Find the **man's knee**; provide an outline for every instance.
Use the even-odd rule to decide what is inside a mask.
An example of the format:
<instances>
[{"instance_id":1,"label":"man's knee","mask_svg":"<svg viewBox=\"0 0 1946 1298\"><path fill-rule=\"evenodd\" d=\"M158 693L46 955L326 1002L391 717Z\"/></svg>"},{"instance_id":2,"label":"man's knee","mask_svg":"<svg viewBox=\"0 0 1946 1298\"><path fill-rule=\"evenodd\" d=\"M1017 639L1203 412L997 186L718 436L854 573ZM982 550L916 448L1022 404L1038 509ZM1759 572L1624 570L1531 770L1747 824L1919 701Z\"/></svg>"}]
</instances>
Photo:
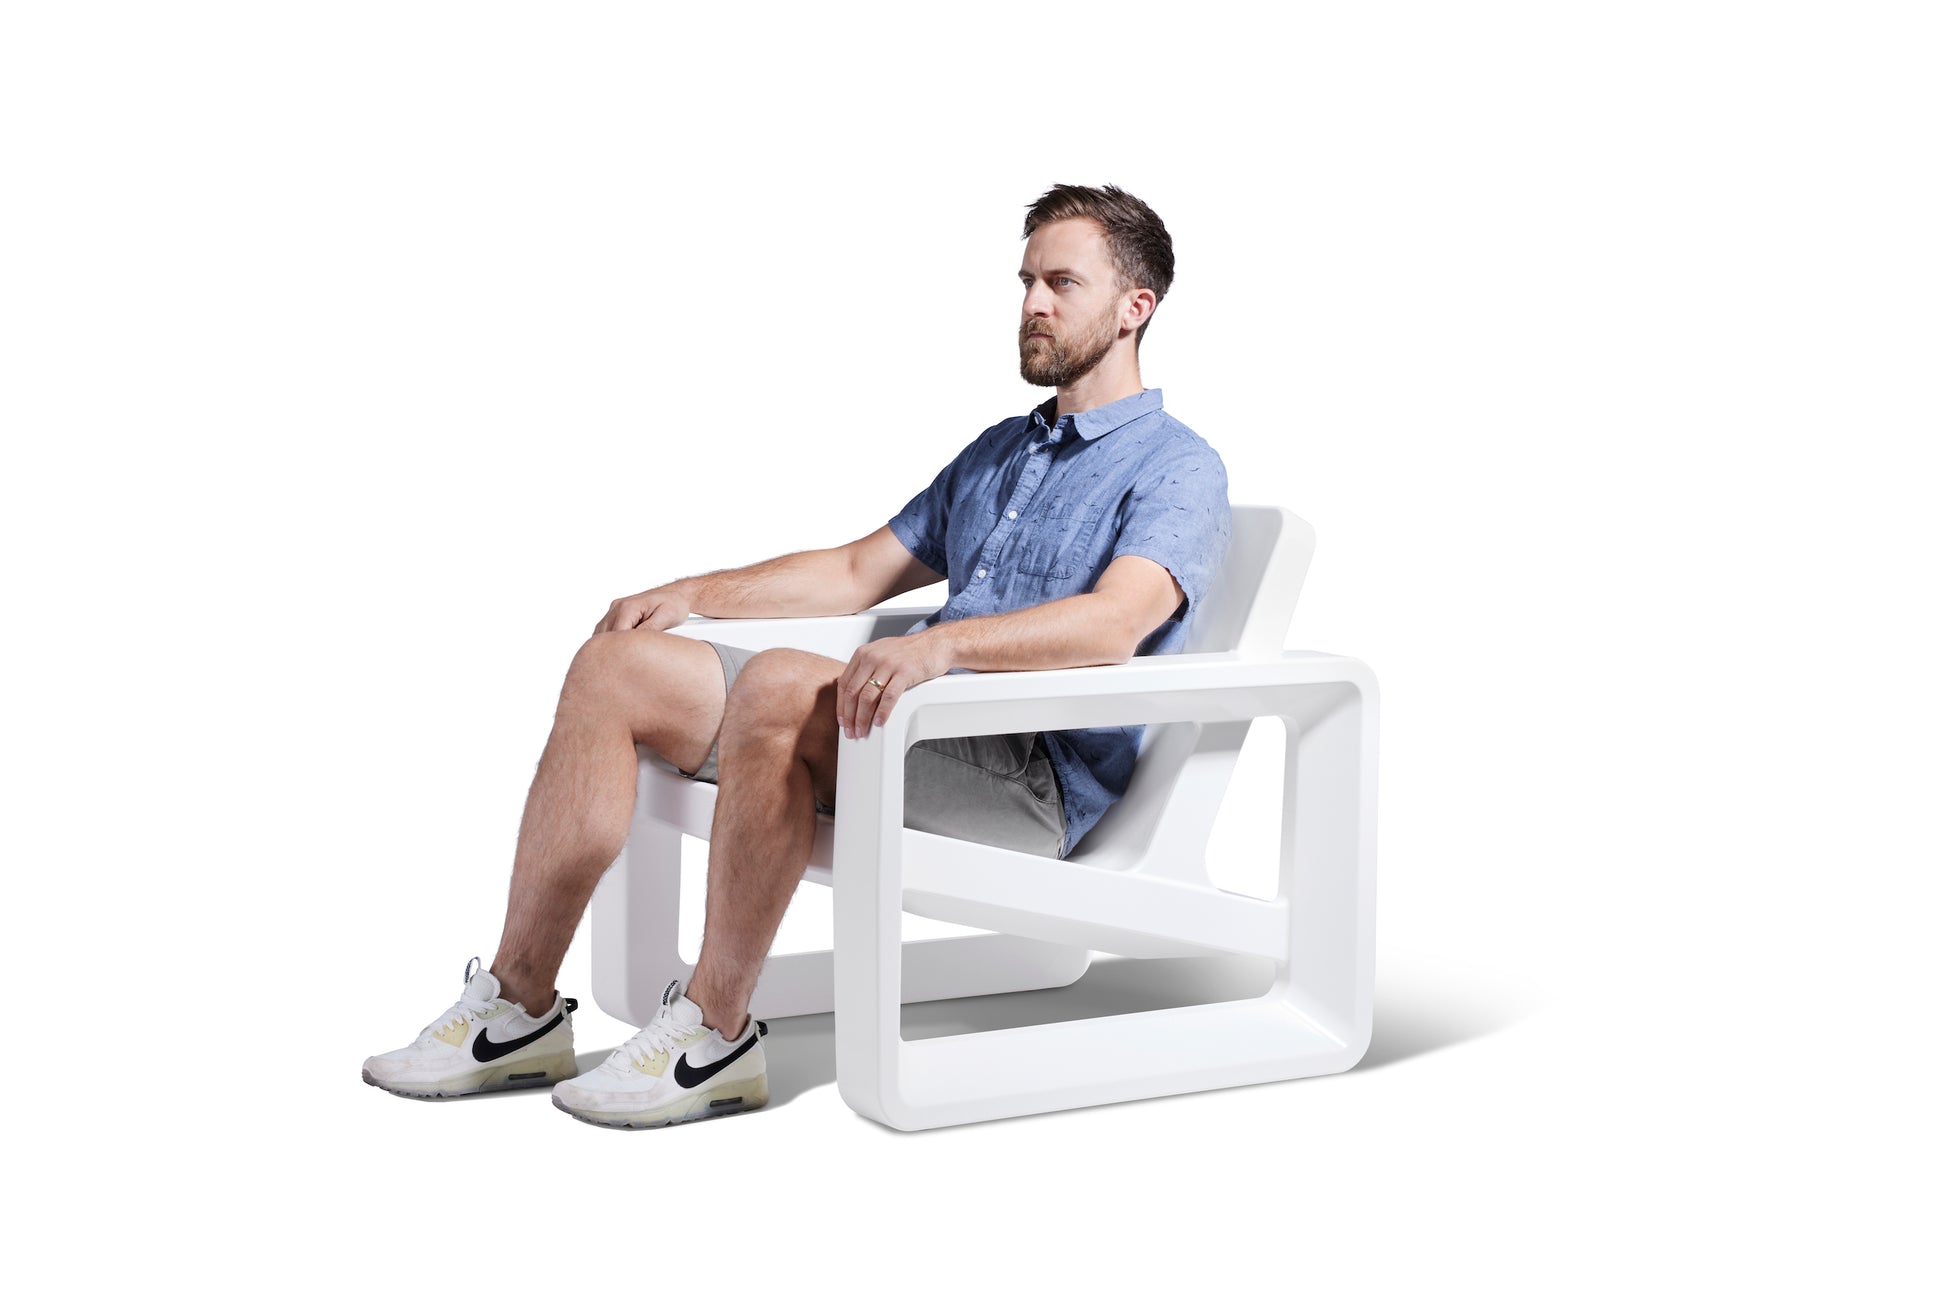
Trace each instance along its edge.
<instances>
[{"instance_id":1,"label":"man's knee","mask_svg":"<svg viewBox=\"0 0 1946 1298\"><path fill-rule=\"evenodd\" d=\"M598 632L580 646L570 663L561 694L563 706L578 701L608 700L625 687L639 685L645 671L653 671L655 663L667 653L668 633L659 631Z\"/></svg>"},{"instance_id":2,"label":"man's knee","mask_svg":"<svg viewBox=\"0 0 1946 1298\"><path fill-rule=\"evenodd\" d=\"M835 682L842 665L820 655L793 649L775 649L759 652L742 665L729 692L724 719L724 735L801 735L815 723L821 701L827 704L825 711L835 709Z\"/></svg>"}]
</instances>

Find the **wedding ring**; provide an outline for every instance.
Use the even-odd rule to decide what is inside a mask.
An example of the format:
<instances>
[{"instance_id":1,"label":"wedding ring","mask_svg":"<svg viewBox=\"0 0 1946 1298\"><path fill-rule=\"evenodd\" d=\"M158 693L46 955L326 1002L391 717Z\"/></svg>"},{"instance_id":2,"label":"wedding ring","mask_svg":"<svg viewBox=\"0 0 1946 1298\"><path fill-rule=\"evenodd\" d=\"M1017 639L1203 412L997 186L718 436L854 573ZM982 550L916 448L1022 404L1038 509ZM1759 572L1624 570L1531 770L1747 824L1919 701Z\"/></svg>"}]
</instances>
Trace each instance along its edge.
<instances>
[{"instance_id":1,"label":"wedding ring","mask_svg":"<svg viewBox=\"0 0 1946 1298\"><path fill-rule=\"evenodd\" d=\"M884 691L886 687L885 683L874 678L867 681L869 684Z\"/></svg>"}]
</instances>

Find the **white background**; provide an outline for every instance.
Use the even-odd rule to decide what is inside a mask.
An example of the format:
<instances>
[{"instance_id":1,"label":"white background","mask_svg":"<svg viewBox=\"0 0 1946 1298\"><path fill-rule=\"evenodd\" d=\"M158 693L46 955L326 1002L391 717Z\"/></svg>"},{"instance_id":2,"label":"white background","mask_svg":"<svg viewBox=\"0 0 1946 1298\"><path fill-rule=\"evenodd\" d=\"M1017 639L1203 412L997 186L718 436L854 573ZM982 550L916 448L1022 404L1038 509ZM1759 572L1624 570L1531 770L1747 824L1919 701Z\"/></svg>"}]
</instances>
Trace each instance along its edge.
<instances>
[{"instance_id":1,"label":"white background","mask_svg":"<svg viewBox=\"0 0 1946 1298\"><path fill-rule=\"evenodd\" d=\"M1946 210L1939 27L1922 5L1142 6L923 8L442 5L11 6L0 24L0 428L4 428L10 1184L32 1198L21 1248L58 1285L187 1274L219 1290L879 1289L1326 1292L1478 1286L1537 1293L1926 1287L1938 1222L1939 496ZM357 1084L360 1059L403 1042L452 998L466 957L491 954L520 804L567 659L611 598L684 574L852 539L881 524L979 429L1034 402L1012 357L1021 210L1050 182L1121 183L1165 216L1180 271L1145 345L1143 378L1226 458L1236 501L1283 503L1316 524L1321 544L1289 644L1363 657L1384 684L1377 1036L1366 1064L1343 1075L903 1137L852 1115L832 1085L828 1018L773 1039L779 1101L759 1115L653 1134L573 1124L538 1095L413 1105ZM1245 874L1270 846L1268 813L1240 806L1224 843ZM597 1053L629 1029L584 1009L578 1045ZM1150 991L1220 984L1207 967L1150 975ZM585 934L562 986L587 997Z\"/></svg>"}]
</instances>

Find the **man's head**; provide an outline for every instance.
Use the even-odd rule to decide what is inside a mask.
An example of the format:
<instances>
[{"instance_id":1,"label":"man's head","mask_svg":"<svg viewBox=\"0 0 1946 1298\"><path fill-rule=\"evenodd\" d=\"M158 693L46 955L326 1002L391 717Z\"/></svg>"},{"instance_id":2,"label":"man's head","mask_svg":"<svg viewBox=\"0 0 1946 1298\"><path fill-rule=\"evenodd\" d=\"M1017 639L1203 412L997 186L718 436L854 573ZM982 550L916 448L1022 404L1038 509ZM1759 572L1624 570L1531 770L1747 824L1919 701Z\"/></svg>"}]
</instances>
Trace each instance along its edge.
<instances>
[{"instance_id":1,"label":"man's head","mask_svg":"<svg viewBox=\"0 0 1946 1298\"><path fill-rule=\"evenodd\" d=\"M1132 353L1173 280L1174 260L1171 239L1160 218L1142 201L1116 187L1055 186L1030 206L1022 236L1028 241L1020 273L1025 294L1019 340L1022 378L1038 386L1066 387L1091 371L1125 338Z\"/></svg>"}]
</instances>

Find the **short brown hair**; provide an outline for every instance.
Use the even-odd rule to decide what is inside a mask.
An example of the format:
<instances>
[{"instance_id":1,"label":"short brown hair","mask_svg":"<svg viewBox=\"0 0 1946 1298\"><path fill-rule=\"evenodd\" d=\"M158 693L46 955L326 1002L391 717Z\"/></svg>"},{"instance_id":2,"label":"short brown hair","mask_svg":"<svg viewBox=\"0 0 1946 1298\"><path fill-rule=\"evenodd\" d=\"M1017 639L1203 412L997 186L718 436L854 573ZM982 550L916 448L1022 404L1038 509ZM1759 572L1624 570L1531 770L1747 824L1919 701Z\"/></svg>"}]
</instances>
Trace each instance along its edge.
<instances>
[{"instance_id":1,"label":"short brown hair","mask_svg":"<svg viewBox=\"0 0 1946 1298\"><path fill-rule=\"evenodd\" d=\"M1100 226L1124 290L1139 287L1153 291L1158 308L1173 280L1174 260L1172 240L1160 217L1143 201L1115 186L1094 187L1056 184L1029 206L1022 237L1027 238L1044 224L1067 219L1088 219ZM1137 347L1153 316L1137 330Z\"/></svg>"}]
</instances>

